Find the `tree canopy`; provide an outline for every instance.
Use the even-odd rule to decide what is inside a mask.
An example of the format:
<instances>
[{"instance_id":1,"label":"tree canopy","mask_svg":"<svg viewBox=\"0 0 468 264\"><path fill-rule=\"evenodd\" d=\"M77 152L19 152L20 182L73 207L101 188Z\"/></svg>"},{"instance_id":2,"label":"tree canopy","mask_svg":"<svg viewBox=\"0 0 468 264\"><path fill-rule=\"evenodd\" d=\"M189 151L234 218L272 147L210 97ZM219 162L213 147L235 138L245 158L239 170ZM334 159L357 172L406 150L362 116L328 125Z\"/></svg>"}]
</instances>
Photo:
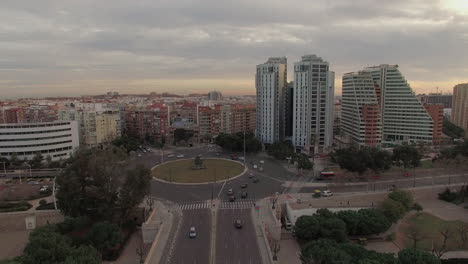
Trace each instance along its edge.
<instances>
[{"instance_id":1,"label":"tree canopy","mask_svg":"<svg viewBox=\"0 0 468 264\"><path fill-rule=\"evenodd\" d=\"M351 172L355 172L359 174L362 174L368 170L370 170L377 174L383 172L387 170L391 167L391 155L386 151L375 148L367 147L360 148L350 147L351 148L340 149L336 150L331 156L333 161L337 163L340 167L347 170Z\"/></svg>"},{"instance_id":2,"label":"tree canopy","mask_svg":"<svg viewBox=\"0 0 468 264\"><path fill-rule=\"evenodd\" d=\"M150 171L141 166L128 170L124 168L126 157L126 153L119 148L115 147L111 147L104 149L80 150L74 154L69 166L57 178L57 183L60 187L57 193L57 202L59 207L66 216L78 217L79 216L86 216L91 219L112 221L116 215L123 217L127 216L142 200L149 190L150 175ZM120 218L121 222L126 220Z\"/></svg>"},{"instance_id":3,"label":"tree canopy","mask_svg":"<svg viewBox=\"0 0 468 264\"><path fill-rule=\"evenodd\" d=\"M240 152L244 150L244 132L237 132L239 133L231 134L221 133L215 138L215 143L225 149L232 150L230 151ZM245 134L245 142L246 152L257 152L261 150L262 146L260 142L256 139L254 134L250 132Z\"/></svg>"},{"instance_id":4,"label":"tree canopy","mask_svg":"<svg viewBox=\"0 0 468 264\"><path fill-rule=\"evenodd\" d=\"M422 156L419 152L417 148L411 145L399 145L394 148L393 151L392 159L397 166L404 167L405 169L410 168L414 168L419 166L421 161Z\"/></svg>"}]
</instances>

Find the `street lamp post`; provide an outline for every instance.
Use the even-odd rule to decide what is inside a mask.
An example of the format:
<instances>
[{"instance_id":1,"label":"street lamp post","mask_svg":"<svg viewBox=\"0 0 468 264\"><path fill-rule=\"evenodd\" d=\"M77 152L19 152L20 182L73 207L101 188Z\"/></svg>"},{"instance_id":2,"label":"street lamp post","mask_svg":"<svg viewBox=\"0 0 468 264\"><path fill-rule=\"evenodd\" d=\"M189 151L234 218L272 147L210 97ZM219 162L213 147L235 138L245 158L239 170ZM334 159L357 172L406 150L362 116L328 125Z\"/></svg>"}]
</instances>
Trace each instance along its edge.
<instances>
[{"instance_id":1,"label":"street lamp post","mask_svg":"<svg viewBox=\"0 0 468 264\"><path fill-rule=\"evenodd\" d=\"M29 169L29 177L32 178L32 169L31 171L32 166L29 164L28 163Z\"/></svg>"},{"instance_id":2,"label":"street lamp post","mask_svg":"<svg viewBox=\"0 0 468 264\"><path fill-rule=\"evenodd\" d=\"M0 162L1 163L3 163L4 175L6 178L6 162Z\"/></svg>"}]
</instances>

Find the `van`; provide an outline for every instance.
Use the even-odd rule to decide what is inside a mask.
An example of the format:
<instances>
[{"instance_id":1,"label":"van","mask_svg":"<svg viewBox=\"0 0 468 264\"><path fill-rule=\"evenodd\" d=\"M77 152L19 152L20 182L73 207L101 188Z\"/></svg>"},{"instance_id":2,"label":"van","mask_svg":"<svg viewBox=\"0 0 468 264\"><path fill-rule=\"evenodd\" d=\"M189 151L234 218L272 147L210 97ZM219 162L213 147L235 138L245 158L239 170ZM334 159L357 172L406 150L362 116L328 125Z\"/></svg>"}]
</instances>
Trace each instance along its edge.
<instances>
[{"instance_id":1,"label":"van","mask_svg":"<svg viewBox=\"0 0 468 264\"><path fill-rule=\"evenodd\" d=\"M292 226L293 227L291 222L289 220L287 216L283 216L281 220L282 220L282 223L285 229L288 230L292 230Z\"/></svg>"}]
</instances>

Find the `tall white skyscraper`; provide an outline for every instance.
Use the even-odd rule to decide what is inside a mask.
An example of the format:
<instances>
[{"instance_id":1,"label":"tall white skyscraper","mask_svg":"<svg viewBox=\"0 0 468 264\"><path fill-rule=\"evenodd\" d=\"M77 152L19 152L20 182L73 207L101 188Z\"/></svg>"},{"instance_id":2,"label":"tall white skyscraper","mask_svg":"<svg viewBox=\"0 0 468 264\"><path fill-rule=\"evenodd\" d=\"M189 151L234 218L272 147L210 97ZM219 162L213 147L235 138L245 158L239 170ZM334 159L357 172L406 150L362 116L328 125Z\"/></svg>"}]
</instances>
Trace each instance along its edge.
<instances>
[{"instance_id":1,"label":"tall white skyscraper","mask_svg":"<svg viewBox=\"0 0 468 264\"><path fill-rule=\"evenodd\" d=\"M256 90L257 100L256 137L263 143L272 143L283 140L284 136L284 95L287 82L287 61L286 57L273 57L263 64L257 65L256 70Z\"/></svg>"},{"instance_id":2,"label":"tall white skyscraper","mask_svg":"<svg viewBox=\"0 0 468 264\"><path fill-rule=\"evenodd\" d=\"M292 142L296 149L300 149L308 153L315 153L326 152L332 146L333 140L333 122L334 100L334 72L329 70L329 63L320 58L315 55L305 55L300 62L294 63L294 84L293 107L293 131Z\"/></svg>"}]
</instances>

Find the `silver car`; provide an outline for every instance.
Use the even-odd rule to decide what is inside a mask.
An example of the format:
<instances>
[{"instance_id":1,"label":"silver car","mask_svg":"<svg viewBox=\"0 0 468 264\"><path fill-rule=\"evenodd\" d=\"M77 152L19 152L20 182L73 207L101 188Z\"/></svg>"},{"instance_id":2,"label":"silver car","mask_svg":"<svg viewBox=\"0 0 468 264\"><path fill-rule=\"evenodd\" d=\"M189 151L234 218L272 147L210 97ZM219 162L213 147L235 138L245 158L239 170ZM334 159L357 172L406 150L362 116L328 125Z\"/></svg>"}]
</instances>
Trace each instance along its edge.
<instances>
[{"instance_id":1,"label":"silver car","mask_svg":"<svg viewBox=\"0 0 468 264\"><path fill-rule=\"evenodd\" d=\"M196 230L194 226L193 226L191 227L190 228L189 233L189 237L192 238L196 238L197 234Z\"/></svg>"}]
</instances>

